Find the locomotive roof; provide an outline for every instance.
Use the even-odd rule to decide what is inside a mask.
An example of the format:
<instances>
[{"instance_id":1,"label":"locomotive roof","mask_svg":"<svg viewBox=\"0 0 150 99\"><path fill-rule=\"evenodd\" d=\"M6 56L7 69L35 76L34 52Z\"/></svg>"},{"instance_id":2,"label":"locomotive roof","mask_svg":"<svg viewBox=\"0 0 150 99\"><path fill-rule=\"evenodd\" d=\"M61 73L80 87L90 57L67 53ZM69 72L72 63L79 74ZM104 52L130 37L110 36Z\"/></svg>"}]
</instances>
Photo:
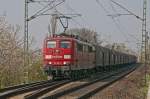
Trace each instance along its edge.
<instances>
[{"instance_id":1,"label":"locomotive roof","mask_svg":"<svg viewBox=\"0 0 150 99\"><path fill-rule=\"evenodd\" d=\"M101 48L101 50L106 52L107 51L112 52L110 53L114 53L126 55L135 56L133 55L121 52L111 49L105 47L95 44L93 44L89 42L86 41L88 40L84 40L78 37L79 36L73 36L75 35L71 36L73 35L61 34L63 35L55 35L52 37L47 37L46 40L54 40L58 39L63 40L73 40L83 44L91 46L94 45Z\"/></svg>"},{"instance_id":2,"label":"locomotive roof","mask_svg":"<svg viewBox=\"0 0 150 99\"><path fill-rule=\"evenodd\" d=\"M89 42L79 38L72 36L64 36L60 35L62 36L58 35L58 36L48 37L47 36L46 40L54 40L58 39L63 40L73 40L78 42L79 43L85 44L90 46L94 45Z\"/></svg>"}]
</instances>

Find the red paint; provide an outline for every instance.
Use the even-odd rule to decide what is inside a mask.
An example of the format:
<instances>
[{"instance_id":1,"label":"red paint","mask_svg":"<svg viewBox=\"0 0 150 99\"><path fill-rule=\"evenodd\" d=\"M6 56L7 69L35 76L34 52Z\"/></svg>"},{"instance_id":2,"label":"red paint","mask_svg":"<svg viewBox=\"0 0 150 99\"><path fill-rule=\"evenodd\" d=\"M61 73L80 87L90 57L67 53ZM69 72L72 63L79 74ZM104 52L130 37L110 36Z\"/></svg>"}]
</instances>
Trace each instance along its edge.
<instances>
[{"instance_id":1,"label":"red paint","mask_svg":"<svg viewBox=\"0 0 150 99\"><path fill-rule=\"evenodd\" d=\"M87 52L79 51L77 49L77 43L79 43L83 45L86 45L87 47L88 43L86 42L85 42L78 40L73 37L63 36L55 36L53 37L49 37L45 39L44 43L43 52L43 56L44 66L59 67L68 65L69 66L70 66L75 69L78 67L78 69L85 68L90 68L96 66L94 65L95 57L95 53L93 52L89 52L91 53ZM63 41L67 41L71 43L69 45L70 47L66 49L64 48L60 48L60 42ZM47 42L50 41L56 41L56 48L47 48ZM69 59L64 59L64 55L71 55L71 58ZM45 59L46 55L51 55L51 59ZM66 64L63 63L66 62Z\"/></svg>"}]
</instances>

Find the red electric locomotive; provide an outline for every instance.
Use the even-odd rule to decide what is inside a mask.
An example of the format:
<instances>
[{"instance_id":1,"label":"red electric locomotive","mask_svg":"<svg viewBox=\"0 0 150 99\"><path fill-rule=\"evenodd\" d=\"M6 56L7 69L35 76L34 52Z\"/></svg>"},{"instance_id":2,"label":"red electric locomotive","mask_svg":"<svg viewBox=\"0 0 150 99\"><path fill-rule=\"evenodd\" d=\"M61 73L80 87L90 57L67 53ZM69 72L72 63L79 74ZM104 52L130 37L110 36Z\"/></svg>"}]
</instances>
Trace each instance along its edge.
<instances>
[{"instance_id":1,"label":"red electric locomotive","mask_svg":"<svg viewBox=\"0 0 150 99\"><path fill-rule=\"evenodd\" d=\"M53 78L60 77L68 78L69 77L74 78L79 76L80 75L82 75L82 73L86 73L90 68L90 70L95 67L95 51L94 46L84 41L77 39L74 37L67 35L55 35L52 37L47 37L44 42L43 52L44 68L45 72L49 75L53 76ZM76 74L80 74L78 75Z\"/></svg>"},{"instance_id":2,"label":"red electric locomotive","mask_svg":"<svg viewBox=\"0 0 150 99\"><path fill-rule=\"evenodd\" d=\"M95 44L95 45L86 41L87 40L82 40L77 37L74 37L70 35L62 34L64 35L55 35L51 37L47 37L44 42L43 53L44 69L46 73L54 78L78 78L80 77L89 75L96 71L105 70L107 69L112 70L110 69L116 66L118 67L127 66L125 65L136 63L137 58L136 57L136 56L123 53L112 50Z\"/></svg>"}]
</instances>

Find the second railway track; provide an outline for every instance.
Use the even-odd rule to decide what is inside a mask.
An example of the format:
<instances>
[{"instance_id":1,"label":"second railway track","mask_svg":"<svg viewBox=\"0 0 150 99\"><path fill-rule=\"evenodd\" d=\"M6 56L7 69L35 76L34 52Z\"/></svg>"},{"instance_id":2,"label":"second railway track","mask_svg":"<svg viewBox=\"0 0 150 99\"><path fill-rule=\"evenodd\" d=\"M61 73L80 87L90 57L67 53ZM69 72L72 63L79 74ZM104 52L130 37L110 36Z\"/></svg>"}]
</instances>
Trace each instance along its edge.
<instances>
[{"instance_id":1,"label":"second railway track","mask_svg":"<svg viewBox=\"0 0 150 99\"><path fill-rule=\"evenodd\" d=\"M0 99L17 99L38 99L36 98L45 99L57 99L55 98L65 99L76 98L83 99L87 98L91 96L97 92L112 84L114 82L120 79L136 69L137 68L139 64L135 65L137 66L128 66L128 68L122 68L118 70L111 72L102 72L92 76L88 78L86 78L79 80L74 81L70 80L52 81L45 81L31 84L31 85L17 87L15 90L15 87L9 88L2 91L1 91L0 95ZM21 96L21 98L17 98L17 96Z\"/></svg>"},{"instance_id":2,"label":"second railway track","mask_svg":"<svg viewBox=\"0 0 150 99\"><path fill-rule=\"evenodd\" d=\"M120 79L124 76L125 76L131 72L136 69L137 66L134 67L134 68L131 66L127 67L129 68L123 68L117 71L112 72L108 73L109 72L105 73L99 73L100 76L98 77L93 77L81 80L76 81L69 83L61 84L63 85L58 87L49 86L51 87L44 89L46 90L40 90L36 91L33 93L26 96L25 95L25 99L37 99L35 98L44 99L53 99L60 98L65 99L76 98L74 99L79 98L84 99L91 96L94 92L95 93L100 90L106 87L116 81ZM126 71L128 72L125 72Z\"/></svg>"},{"instance_id":3,"label":"second railway track","mask_svg":"<svg viewBox=\"0 0 150 99\"><path fill-rule=\"evenodd\" d=\"M40 84L44 83L51 82L51 80L47 80L43 81L40 81L32 83L25 84L15 85L17 86L12 86L2 89L0 89L0 93L1 93L12 90L21 88L31 86Z\"/></svg>"},{"instance_id":4,"label":"second railway track","mask_svg":"<svg viewBox=\"0 0 150 99\"><path fill-rule=\"evenodd\" d=\"M1 91L0 95L0 99L4 99L16 96L18 95L27 93L33 91L43 88L54 85L60 82L61 81L55 81L49 80L51 81L45 81L34 83L30 84L32 85L28 84L27 84L20 86L15 87L15 86L11 88L6 88L5 90Z\"/></svg>"},{"instance_id":5,"label":"second railway track","mask_svg":"<svg viewBox=\"0 0 150 99\"><path fill-rule=\"evenodd\" d=\"M133 71L138 67L136 65L135 67L131 67L122 69L122 70L117 72L111 73L108 75L106 75L102 77L102 76L95 80L91 81L90 80L84 83L81 82L80 84L76 86L71 88L67 88L60 91L60 89L58 92L58 90L44 97L40 97L43 99L58 99L56 98L63 99L85 99L93 95L97 92L107 87L116 81L122 78L127 75Z\"/></svg>"}]
</instances>

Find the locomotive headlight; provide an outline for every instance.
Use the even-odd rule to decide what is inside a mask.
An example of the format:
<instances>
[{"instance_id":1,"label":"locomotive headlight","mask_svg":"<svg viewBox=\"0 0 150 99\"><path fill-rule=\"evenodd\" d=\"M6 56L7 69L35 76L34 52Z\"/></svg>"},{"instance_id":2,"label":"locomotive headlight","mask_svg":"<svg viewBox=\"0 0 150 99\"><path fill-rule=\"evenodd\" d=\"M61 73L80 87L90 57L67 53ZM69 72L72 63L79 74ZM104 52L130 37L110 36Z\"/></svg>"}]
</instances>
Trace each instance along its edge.
<instances>
[{"instance_id":1,"label":"locomotive headlight","mask_svg":"<svg viewBox=\"0 0 150 99\"><path fill-rule=\"evenodd\" d=\"M63 64L65 65L69 65L71 63L67 61L64 61Z\"/></svg>"},{"instance_id":2,"label":"locomotive headlight","mask_svg":"<svg viewBox=\"0 0 150 99\"><path fill-rule=\"evenodd\" d=\"M45 59L51 59L52 57L52 55L45 55Z\"/></svg>"},{"instance_id":3,"label":"locomotive headlight","mask_svg":"<svg viewBox=\"0 0 150 99\"><path fill-rule=\"evenodd\" d=\"M65 65L68 63L64 62L64 66Z\"/></svg>"},{"instance_id":4,"label":"locomotive headlight","mask_svg":"<svg viewBox=\"0 0 150 99\"><path fill-rule=\"evenodd\" d=\"M52 62L49 62L49 64L52 64Z\"/></svg>"},{"instance_id":5,"label":"locomotive headlight","mask_svg":"<svg viewBox=\"0 0 150 99\"><path fill-rule=\"evenodd\" d=\"M71 59L71 55L64 55L64 59Z\"/></svg>"}]
</instances>

